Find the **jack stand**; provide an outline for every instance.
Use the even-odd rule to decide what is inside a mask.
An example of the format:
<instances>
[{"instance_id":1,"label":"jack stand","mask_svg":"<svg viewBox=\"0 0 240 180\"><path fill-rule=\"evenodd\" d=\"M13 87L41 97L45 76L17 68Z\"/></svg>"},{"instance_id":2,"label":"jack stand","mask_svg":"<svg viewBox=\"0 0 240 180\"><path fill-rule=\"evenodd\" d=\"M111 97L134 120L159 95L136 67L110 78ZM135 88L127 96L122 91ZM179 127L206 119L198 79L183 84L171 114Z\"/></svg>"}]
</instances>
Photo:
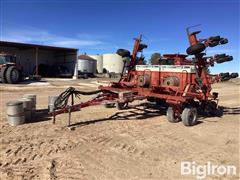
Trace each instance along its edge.
<instances>
[{"instance_id":1,"label":"jack stand","mask_svg":"<svg viewBox=\"0 0 240 180\"><path fill-rule=\"evenodd\" d=\"M69 107L68 110L69 117L68 118L68 127L70 127L71 123L71 107Z\"/></svg>"},{"instance_id":2,"label":"jack stand","mask_svg":"<svg viewBox=\"0 0 240 180\"><path fill-rule=\"evenodd\" d=\"M55 113L53 116L53 124L55 124L56 118Z\"/></svg>"}]
</instances>

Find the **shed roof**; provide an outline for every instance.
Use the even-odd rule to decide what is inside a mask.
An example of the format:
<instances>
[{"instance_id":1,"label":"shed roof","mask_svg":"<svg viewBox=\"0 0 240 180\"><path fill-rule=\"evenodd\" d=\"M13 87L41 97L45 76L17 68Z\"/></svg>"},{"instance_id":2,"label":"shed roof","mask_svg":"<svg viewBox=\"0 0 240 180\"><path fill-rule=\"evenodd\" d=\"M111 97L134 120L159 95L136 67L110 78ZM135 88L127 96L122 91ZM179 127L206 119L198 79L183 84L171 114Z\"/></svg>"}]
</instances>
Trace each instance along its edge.
<instances>
[{"instance_id":1,"label":"shed roof","mask_svg":"<svg viewBox=\"0 0 240 180\"><path fill-rule=\"evenodd\" d=\"M14 42L4 41L0 41L0 47L6 47L23 48L23 49L30 48L37 48L47 50L65 51L77 52L78 50L79 49L72 48L58 47L45 45L33 44L26 43Z\"/></svg>"}]
</instances>

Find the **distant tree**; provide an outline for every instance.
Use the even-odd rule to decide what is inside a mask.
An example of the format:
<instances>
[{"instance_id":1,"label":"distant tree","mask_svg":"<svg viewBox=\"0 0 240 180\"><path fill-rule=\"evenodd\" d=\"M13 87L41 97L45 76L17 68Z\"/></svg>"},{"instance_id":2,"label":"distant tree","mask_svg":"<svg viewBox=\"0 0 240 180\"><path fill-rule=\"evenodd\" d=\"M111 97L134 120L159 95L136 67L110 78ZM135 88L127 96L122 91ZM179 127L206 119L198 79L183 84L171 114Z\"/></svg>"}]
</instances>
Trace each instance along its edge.
<instances>
[{"instance_id":1,"label":"distant tree","mask_svg":"<svg viewBox=\"0 0 240 180\"><path fill-rule=\"evenodd\" d=\"M161 54L159 53L153 53L151 56L150 62L152 65L156 65L160 64Z\"/></svg>"}]
</instances>

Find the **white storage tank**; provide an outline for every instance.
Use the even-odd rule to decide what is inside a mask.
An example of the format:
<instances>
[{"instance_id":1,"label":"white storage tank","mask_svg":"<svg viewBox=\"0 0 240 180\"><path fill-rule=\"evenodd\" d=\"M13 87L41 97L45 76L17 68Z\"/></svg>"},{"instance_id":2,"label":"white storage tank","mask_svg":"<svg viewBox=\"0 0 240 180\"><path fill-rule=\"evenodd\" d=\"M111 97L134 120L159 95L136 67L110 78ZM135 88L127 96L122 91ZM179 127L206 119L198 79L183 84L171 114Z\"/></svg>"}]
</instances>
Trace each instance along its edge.
<instances>
[{"instance_id":1,"label":"white storage tank","mask_svg":"<svg viewBox=\"0 0 240 180\"><path fill-rule=\"evenodd\" d=\"M117 73L122 73L122 69L124 64L123 59L122 57L117 54L103 54L103 67L104 71L106 71L110 73L112 72Z\"/></svg>"},{"instance_id":2,"label":"white storage tank","mask_svg":"<svg viewBox=\"0 0 240 180\"><path fill-rule=\"evenodd\" d=\"M103 55L90 55L88 56L96 60L97 66L97 73L103 73Z\"/></svg>"},{"instance_id":3,"label":"white storage tank","mask_svg":"<svg viewBox=\"0 0 240 180\"><path fill-rule=\"evenodd\" d=\"M82 55L78 56L78 73L83 74L92 74L96 73L96 60L87 55Z\"/></svg>"}]
</instances>

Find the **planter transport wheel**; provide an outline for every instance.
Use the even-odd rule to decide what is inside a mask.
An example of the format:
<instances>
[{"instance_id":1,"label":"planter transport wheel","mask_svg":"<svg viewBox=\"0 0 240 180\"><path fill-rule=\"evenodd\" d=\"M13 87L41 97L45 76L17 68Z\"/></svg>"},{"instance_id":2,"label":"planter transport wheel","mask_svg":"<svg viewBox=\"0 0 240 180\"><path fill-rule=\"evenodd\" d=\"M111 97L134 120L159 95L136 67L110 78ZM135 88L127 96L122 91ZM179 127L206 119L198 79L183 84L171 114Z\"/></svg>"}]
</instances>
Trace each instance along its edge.
<instances>
[{"instance_id":1,"label":"planter transport wheel","mask_svg":"<svg viewBox=\"0 0 240 180\"><path fill-rule=\"evenodd\" d=\"M193 107L188 107L184 108L184 109L181 116L182 121L185 126L192 126L196 124L197 122L197 109Z\"/></svg>"},{"instance_id":2,"label":"planter transport wheel","mask_svg":"<svg viewBox=\"0 0 240 180\"><path fill-rule=\"evenodd\" d=\"M168 107L167 112L167 117L168 121L172 123L176 123L180 121L181 119L177 117L173 109L173 107Z\"/></svg>"}]
</instances>

